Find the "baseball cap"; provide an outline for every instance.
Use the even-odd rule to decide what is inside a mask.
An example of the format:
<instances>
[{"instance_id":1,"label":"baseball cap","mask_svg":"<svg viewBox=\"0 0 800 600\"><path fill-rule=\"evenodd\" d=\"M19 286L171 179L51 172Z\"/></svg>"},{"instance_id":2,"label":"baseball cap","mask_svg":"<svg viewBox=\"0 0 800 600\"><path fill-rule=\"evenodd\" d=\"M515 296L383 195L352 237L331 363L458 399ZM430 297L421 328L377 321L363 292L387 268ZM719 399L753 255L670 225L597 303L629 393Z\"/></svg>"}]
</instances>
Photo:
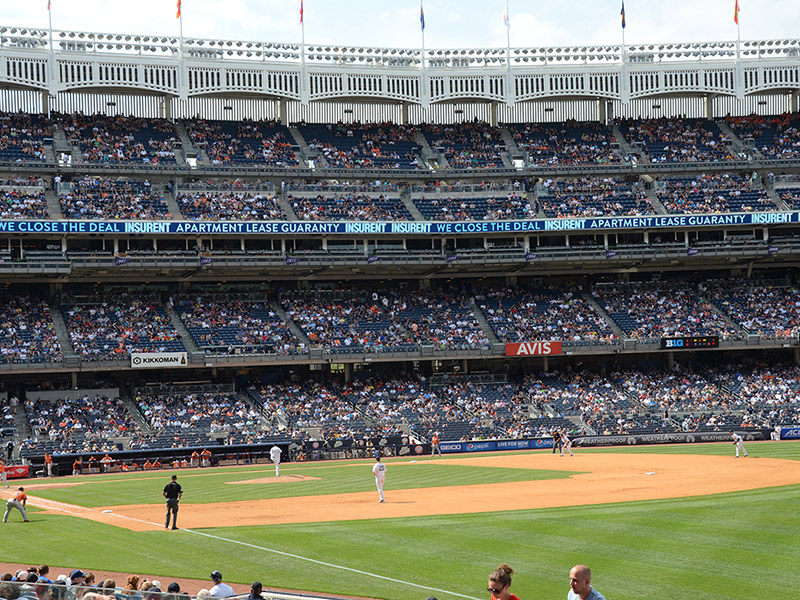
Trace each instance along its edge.
<instances>
[{"instance_id":1,"label":"baseball cap","mask_svg":"<svg viewBox=\"0 0 800 600\"><path fill-rule=\"evenodd\" d=\"M262 583L258 581L257 581L252 584L251 589L255 591L256 590L260 591L261 590L263 589Z\"/></svg>"},{"instance_id":2,"label":"baseball cap","mask_svg":"<svg viewBox=\"0 0 800 600\"><path fill-rule=\"evenodd\" d=\"M216 570L215 570L211 572L211 579L214 580L220 580L222 579L222 575L220 571Z\"/></svg>"},{"instance_id":3,"label":"baseball cap","mask_svg":"<svg viewBox=\"0 0 800 600\"><path fill-rule=\"evenodd\" d=\"M70 575L70 579L74 579L78 577L84 577L86 576L84 572L79 569L75 569Z\"/></svg>"},{"instance_id":4,"label":"baseball cap","mask_svg":"<svg viewBox=\"0 0 800 600\"><path fill-rule=\"evenodd\" d=\"M180 592L180 587L178 583L177 582L173 582L168 585L167 590L170 593L175 593Z\"/></svg>"}]
</instances>

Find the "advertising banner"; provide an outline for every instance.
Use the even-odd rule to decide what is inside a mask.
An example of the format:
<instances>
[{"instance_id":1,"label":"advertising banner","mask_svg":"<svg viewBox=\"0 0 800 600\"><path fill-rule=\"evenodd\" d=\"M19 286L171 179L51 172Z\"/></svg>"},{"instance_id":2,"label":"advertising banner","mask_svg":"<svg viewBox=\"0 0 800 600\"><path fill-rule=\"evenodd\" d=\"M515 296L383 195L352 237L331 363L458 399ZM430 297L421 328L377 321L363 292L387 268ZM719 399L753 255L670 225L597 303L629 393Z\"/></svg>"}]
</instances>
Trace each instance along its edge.
<instances>
[{"instance_id":1,"label":"advertising banner","mask_svg":"<svg viewBox=\"0 0 800 600\"><path fill-rule=\"evenodd\" d=\"M686 433L680 432L668 433L638 434L611 436L590 436L580 437L573 440L573 445L577 447L585 447L615 445L637 445L683 443L710 442L731 442L732 438L726 430L716 432L692 432ZM771 430L761 429L753 430L736 430L746 441L769 440Z\"/></svg>"},{"instance_id":2,"label":"advertising banner","mask_svg":"<svg viewBox=\"0 0 800 600\"><path fill-rule=\"evenodd\" d=\"M186 367L188 363L188 352L159 352L145 353L131 352L131 368L173 368Z\"/></svg>"},{"instance_id":3,"label":"advertising banner","mask_svg":"<svg viewBox=\"0 0 800 600\"><path fill-rule=\"evenodd\" d=\"M6 474L8 479L21 479L29 477L29 465L6 465Z\"/></svg>"},{"instance_id":4,"label":"advertising banner","mask_svg":"<svg viewBox=\"0 0 800 600\"><path fill-rule=\"evenodd\" d=\"M795 427L785 427L781 428L781 439L791 439L793 440L800 439L800 426Z\"/></svg>"},{"instance_id":5,"label":"advertising banner","mask_svg":"<svg viewBox=\"0 0 800 600\"><path fill-rule=\"evenodd\" d=\"M509 343L505 344L505 356L522 356L545 355L557 355L562 353L562 341L535 341L533 342Z\"/></svg>"}]
</instances>

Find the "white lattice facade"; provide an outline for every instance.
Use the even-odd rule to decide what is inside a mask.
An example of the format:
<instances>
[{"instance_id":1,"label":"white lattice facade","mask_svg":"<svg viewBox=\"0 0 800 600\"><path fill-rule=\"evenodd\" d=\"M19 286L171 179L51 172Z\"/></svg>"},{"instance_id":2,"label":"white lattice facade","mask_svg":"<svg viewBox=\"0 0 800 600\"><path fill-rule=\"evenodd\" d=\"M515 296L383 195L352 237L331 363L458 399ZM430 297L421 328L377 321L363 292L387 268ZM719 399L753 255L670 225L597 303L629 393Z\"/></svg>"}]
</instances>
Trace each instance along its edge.
<instances>
[{"instance_id":1,"label":"white lattice facade","mask_svg":"<svg viewBox=\"0 0 800 600\"><path fill-rule=\"evenodd\" d=\"M561 48L464 49L431 50L334 46L196 39L180 39L154 36L55 31L51 45L48 30L0 27L0 86L10 88L37 90L53 96L65 92L154 94L184 99L208 96L240 96L304 102L357 100L427 106L437 103L475 101L508 105L534 100L591 99L623 102L650 97L677 95L727 96L742 99L749 95L769 93L793 94L793 109L800 84L800 40L743 41L738 50L736 42L575 47Z\"/></svg>"}]
</instances>

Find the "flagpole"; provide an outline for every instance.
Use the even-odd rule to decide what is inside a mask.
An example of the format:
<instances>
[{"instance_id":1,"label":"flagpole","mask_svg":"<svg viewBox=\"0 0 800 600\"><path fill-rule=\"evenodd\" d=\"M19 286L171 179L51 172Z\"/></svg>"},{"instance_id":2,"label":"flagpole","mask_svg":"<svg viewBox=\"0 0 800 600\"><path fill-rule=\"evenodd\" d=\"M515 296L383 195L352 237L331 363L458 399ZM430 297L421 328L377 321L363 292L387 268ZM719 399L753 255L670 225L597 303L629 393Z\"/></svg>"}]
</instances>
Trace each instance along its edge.
<instances>
[{"instance_id":1,"label":"flagpole","mask_svg":"<svg viewBox=\"0 0 800 600\"><path fill-rule=\"evenodd\" d=\"M744 98L744 80L741 59L741 38L740 31L739 8L739 4L738 0L735 0L734 16L734 20L737 26L736 59L736 75L735 79L736 95L739 102L742 102Z\"/></svg>"},{"instance_id":2,"label":"flagpole","mask_svg":"<svg viewBox=\"0 0 800 600\"><path fill-rule=\"evenodd\" d=\"M52 92L54 88L56 75L54 51L53 36L51 2L48 0L48 10L49 32L49 67L50 73L48 91L48 96L53 95ZM46 106L47 110L47 117L51 117L50 100L51 99L47 98Z\"/></svg>"},{"instance_id":3,"label":"flagpole","mask_svg":"<svg viewBox=\"0 0 800 600\"><path fill-rule=\"evenodd\" d=\"M306 105L308 102L307 92L306 69L305 42L304 23L304 11L303 0L301 0L300 7L301 42L301 50L300 57L301 61L300 86L300 96L301 104Z\"/></svg>"},{"instance_id":4,"label":"flagpole","mask_svg":"<svg viewBox=\"0 0 800 600\"><path fill-rule=\"evenodd\" d=\"M184 34L183 33L181 0L178 0L178 11L177 15L179 22L180 45L179 50L179 71L180 75L179 86L179 94L182 100L188 100L188 90L185 60Z\"/></svg>"},{"instance_id":5,"label":"flagpole","mask_svg":"<svg viewBox=\"0 0 800 600\"><path fill-rule=\"evenodd\" d=\"M511 107L514 102L514 96L512 88L511 63L510 40L510 23L509 0L506 0L505 15L504 23L507 31L506 79L507 90L506 88L507 106Z\"/></svg>"},{"instance_id":6,"label":"flagpole","mask_svg":"<svg viewBox=\"0 0 800 600\"><path fill-rule=\"evenodd\" d=\"M426 76L426 61L425 38L424 30L425 30L423 2L424 1L420 0L420 13L421 35L422 50L421 61L422 88L420 92L420 97L423 107L427 109L428 101L428 94Z\"/></svg>"}]
</instances>

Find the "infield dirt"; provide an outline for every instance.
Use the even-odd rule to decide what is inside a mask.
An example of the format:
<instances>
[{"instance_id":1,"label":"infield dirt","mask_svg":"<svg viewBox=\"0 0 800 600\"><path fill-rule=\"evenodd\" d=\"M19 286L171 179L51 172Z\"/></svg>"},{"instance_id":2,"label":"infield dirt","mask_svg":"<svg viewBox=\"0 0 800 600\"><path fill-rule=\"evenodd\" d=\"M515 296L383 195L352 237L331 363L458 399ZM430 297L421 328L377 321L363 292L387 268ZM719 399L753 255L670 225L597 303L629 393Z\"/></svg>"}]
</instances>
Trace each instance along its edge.
<instances>
[{"instance_id":1,"label":"infield dirt","mask_svg":"<svg viewBox=\"0 0 800 600\"><path fill-rule=\"evenodd\" d=\"M416 462L419 469L435 469L442 465L457 465L567 471L575 472L566 478L517 482L410 489L391 489L402 482L392 478L391 465L413 461L389 461L386 484L386 503L377 503L377 491L203 504L181 503L180 520L183 529L353 520L520 510L697 496L800 483L800 463L782 459L656 454L578 454L574 457L538 453L525 455L460 457ZM51 513L68 514L137 531L157 530L163 527L164 504L110 506L89 508L29 496L29 503ZM371 467L365 463L352 466L364 469L364 477L371 480ZM242 482L260 486L268 479L274 484L275 478ZM324 468L315 473L325 479Z\"/></svg>"}]
</instances>

